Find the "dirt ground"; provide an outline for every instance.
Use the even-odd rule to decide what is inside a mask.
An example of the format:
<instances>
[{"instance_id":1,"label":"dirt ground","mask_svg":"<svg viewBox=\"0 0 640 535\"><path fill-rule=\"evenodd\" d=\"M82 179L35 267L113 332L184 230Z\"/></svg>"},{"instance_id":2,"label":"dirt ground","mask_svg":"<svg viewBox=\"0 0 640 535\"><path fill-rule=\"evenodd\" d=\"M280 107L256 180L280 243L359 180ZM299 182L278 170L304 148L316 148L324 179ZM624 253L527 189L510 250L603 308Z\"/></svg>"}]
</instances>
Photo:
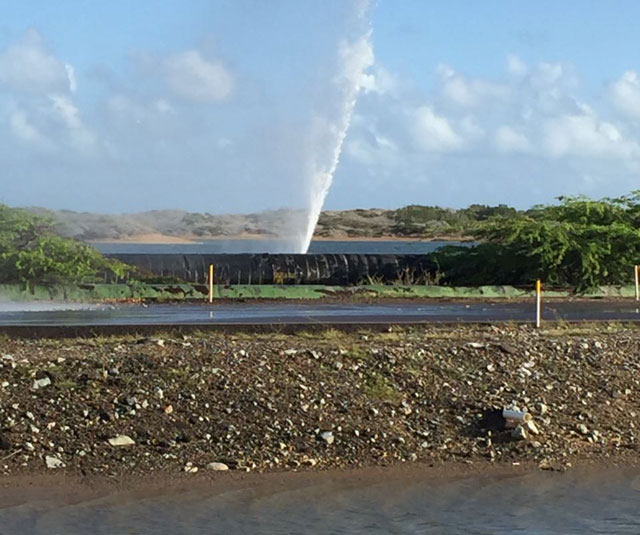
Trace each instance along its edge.
<instances>
[{"instance_id":1,"label":"dirt ground","mask_svg":"<svg viewBox=\"0 0 640 535\"><path fill-rule=\"evenodd\" d=\"M524 326L434 325L391 329L386 332L321 330L280 333L206 333L46 339L0 337L0 481L18 477L132 478L211 473L221 470L232 472L277 472L391 466L503 466L522 465L561 470L583 463L638 463L640 448L636 419L640 410L640 339L637 326L618 324L559 326L540 331ZM534 423L514 429L500 416L506 406L529 412Z\"/></svg>"}]
</instances>

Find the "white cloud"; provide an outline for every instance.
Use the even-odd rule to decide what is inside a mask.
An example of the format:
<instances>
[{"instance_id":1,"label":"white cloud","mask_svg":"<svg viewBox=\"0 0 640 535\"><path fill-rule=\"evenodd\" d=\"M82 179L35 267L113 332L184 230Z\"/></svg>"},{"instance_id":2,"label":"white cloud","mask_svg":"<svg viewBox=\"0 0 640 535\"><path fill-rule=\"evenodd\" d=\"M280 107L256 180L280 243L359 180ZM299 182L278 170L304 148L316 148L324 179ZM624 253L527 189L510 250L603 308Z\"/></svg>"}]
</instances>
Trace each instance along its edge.
<instances>
[{"instance_id":1,"label":"white cloud","mask_svg":"<svg viewBox=\"0 0 640 535\"><path fill-rule=\"evenodd\" d=\"M75 90L75 77L71 66L67 66L52 54L47 48L41 35L36 30L32 29L27 31L17 43L11 45L0 53L0 86L13 92L26 93L45 93L53 91Z\"/></svg>"},{"instance_id":2,"label":"white cloud","mask_svg":"<svg viewBox=\"0 0 640 535\"><path fill-rule=\"evenodd\" d=\"M610 85L608 92L608 96L610 101L615 108L624 114L629 115L636 119L640 119L640 78L635 71L626 71L620 78Z\"/></svg>"},{"instance_id":3,"label":"white cloud","mask_svg":"<svg viewBox=\"0 0 640 535\"><path fill-rule=\"evenodd\" d=\"M531 144L525 135L516 131L509 126L503 125L498 128L495 135L494 142L495 148L502 153L519 152L523 153L530 152L532 148Z\"/></svg>"},{"instance_id":4,"label":"white cloud","mask_svg":"<svg viewBox=\"0 0 640 535\"><path fill-rule=\"evenodd\" d=\"M466 116L460 121L459 128L460 132L466 140L476 142L481 140L485 136L485 132L484 128L479 125L477 119L472 116Z\"/></svg>"},{"instance_id":5,"label":"white cloud","mask_svg":"<svg viewBox=\"0 0 640 535\"><path fill-rule=\"evenodd\" d=\"M572 156L584 158L624 159L640 157L640 147L637 141L629 141L624 139L619 129L612 123L599 120L595 115L589 114L582 115L564 115L547 120L543 125L543 148L547 154L553 157Z\"/></svg>"},{"instance_id":6,"label":"white cloud","mask_svg":"<svg viewBox=\"0 0 640 535\"><path fill-rule=\"evenodd\" d=\"M507 69L510 74L516 76L521 77L526 76L529 72L529 67L521 59L514 55L509 55L507 58Z\"/></svg>"},{"instance_id":7,"label":"white cloud","mask_svg":"<svg viewBox=\"0 0 640 535\"><path fill-rule=\"evenodd\" d=\"M70 93L77 93L77 80L75 72L73 65L66 63L65 68L67 75Z\"/></svg>"},{"instance_id":8,"label":"white cloud","mask_svg":"<svg viewBox=\"0 0 640 535\"><path fill-rule=\"evenodd\" d=\"M9 124L12 134L19 140L23 142L30 143L41 146L45 146L47 144L45 139L35 126L30 121L25 111L20 109L15 109L10 113L9 120Z\"/></svg>"},{"instance_id":9,"label":"white cloud","mask_svg":"<svg viewBox=\"0 0 640 535\"><path fill-rule=\"evenodd\" d=\"M418 147L429 152L446 152L458 150L463 146L463 139L454 130L448 120L444 117L436 114L431 106L422 106L415 110L413 118L413 132L415 141Z\"/></svg>"},{"instance_id":10,"label":"white cloud","mask_svg":"<svg viewBox=\"0 0 640 535\"><path fill-rule=\"evenodd\" d=\"M530 79L530 85L535 89L539 89L548 88L553 86L557 86L566 74L563 65L559 63L540 62L536 67L531 74Z\"/></svg>"},{"instance_id":11,"label":"white cloud","mask_svg":"<svg viewBox=\"0 0 640 535\"><path fill-rule=\"evenodd\" d=\"M479 78L475 78L469 79L453 70L452 68L446 65L439 65L435 72L440 76L441 86L440 91L444 99L457 106L468 108L472 108L481 105L487 101L504 100L509 98L511 91L509 87L505 84L497 83Z\"/></svg>"},{"instance_id":12,"label":"white cloud","mask_svg":"<svg viewBox=\"0 0 640 535\"><path fill-rule=\"evenodd\" d=\"M177 95L186 99L201 102L221 101L229 95L233 88L233 79L231 75L222 63L205 59L198 50L191 50L171 56L164 61L164 74L170 89Z\"/></svg>"}]
</instances>

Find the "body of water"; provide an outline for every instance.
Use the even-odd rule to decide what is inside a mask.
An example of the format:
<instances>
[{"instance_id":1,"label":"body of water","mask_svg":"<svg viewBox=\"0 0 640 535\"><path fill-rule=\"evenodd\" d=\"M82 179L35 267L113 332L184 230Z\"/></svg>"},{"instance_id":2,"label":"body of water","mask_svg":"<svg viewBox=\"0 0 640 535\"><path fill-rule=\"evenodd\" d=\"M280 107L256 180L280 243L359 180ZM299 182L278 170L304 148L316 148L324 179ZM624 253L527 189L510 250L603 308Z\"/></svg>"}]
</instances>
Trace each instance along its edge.
<instances>
[{"instance_id":1,"label":"body of water","mask_svg":"<svg viewBox=\"0 0 640 535\"><path fill-rule=\"evenodd\" d=\"M373 478L361 478L344 473L334 477L326 474L308 475L273 484L229 483L228 488L215 483L216 490L199 489L153 495L115 494L64 500L55 494L24 499L10 489L0 489L0 531L1 535L26 534L68 535L79 534L185 534L465 534L640 534L640 471L608 469L589 473L572 472L564 473L535 472L505 475L477 475L442 478L414 476L395 477L384 472Z\"/></svg>"},{"instance_id":2,"label":"body of water","mask_svg":"<svg viewBox=\"0 0 640 535\"><path fill-rule=\"evenodd\" d=\"M279 251L286 250L286 243L272 240L210 240L195 243L173 244L104 243L98 242L91 244L105 254L121 254L125 253L146 254L213 254L262 253L268 251ZM328 254L426 254L446 245L460 245L460 242L433 241L313 241L308 253Z\"/></svg>"}]
</instances>

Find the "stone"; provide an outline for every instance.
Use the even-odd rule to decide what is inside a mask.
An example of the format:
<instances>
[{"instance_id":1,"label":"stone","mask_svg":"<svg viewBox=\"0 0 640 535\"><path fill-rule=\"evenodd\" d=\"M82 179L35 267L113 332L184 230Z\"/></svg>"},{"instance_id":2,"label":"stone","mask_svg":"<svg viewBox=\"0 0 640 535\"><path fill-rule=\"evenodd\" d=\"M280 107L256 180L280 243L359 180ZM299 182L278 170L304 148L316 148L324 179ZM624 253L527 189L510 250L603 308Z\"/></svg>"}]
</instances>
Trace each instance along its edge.
<instances>
[{"instance_id":1,"label":"stone","mask_svg":"<svg viewBox=\"0 0 640 535\"><path fill-rule=\"evenodd\" d=\"M332 432L330 431L325 431L320 434L320 438L327 444L330 445L334 443L335 438Z\"/></svg>"},{"instance_id":2,"label":"stone","mask_svg":"<svg viewBox=\"0 0 640 535\"><path fill-rule=\"evenodd\" d=\"M172 405L167 405L164 409L164 413L168 415L172 414L174 411Z\"/></svg>"},{"instance_id":3,"label":"stone","mask_svg":"<svg viewBox=\"0 0 640 535\"><path fill-rule=\"evenodd\" d=\"M518 353L518 352L517 348L510 344L506 343L502 343L497 347L503 352L507 354L514 355Z\"/></svg>"},{"instance_id":4,"label":"stone","mask_svg":"<svg viewBox=\"0 0 640 535\"><path fill-rule=\"evenodd\" d=\"M224 463L220 462L212 462L208 464L207 463L206 468L211 471L228 471L229 469L228 465Z\"/></svg>"},{"instance_id":5,"label":"stone","mask_svg":"<svg viewBox=\"0 0 640 535\"><path fill-rule=\"evenodd\" d=\"M129 446L136 444L129 436L125 435L119 435L115 437L108 440L109 444L114 447L118 447Z\"/></svg>"},{"instance_id":6,"label":"stone","mask_svg":"<svg viewBox=\"0 0 640 535\"><path fill-rule=\"evenodd\" d=\"M586 435L590 432L589 431L587 427L584 423L582 423L578 425L578 430L581 434Z\"/></svg>"},{"instance_id":7,"label":"stone","mask_svg":"<svg viewBox=\"0 0 640 535\"><path fill-rule=\"evenodd\" d=\"M527 438L527 433L525 429L520 425L518 425L512 430L511 434L512 438L513 438L517 440L526 440Z\"/></svg>"},{"instance_id":8,"label":"stone","mask_svg":"<svg viewBox=\"0 0 640 535\"><path fill-rule=\"evenodd\" d=\"M185 464L184 471L187 473L197 473L198 471L198 467L193 465L193 463L189 462Z\"/></svg>"},{"instance_id":9,"label":"stone","mask_svg":"<svg viewBox=\"0 0 640 535\"><path fill-rule=\"evenodd\" d=\"M57 457L51 456L46 456L45 459L46 465L48 469L55 469L64 467L65 465L63 461Z\"/></svg>"},{"instance_id":10,"label":"stone","mask_svg":"<svg viewBox=\"0 0 640 535\"><path fill-rule=\"evenodd\" d=\"M12 448L12 444L8 437L5 435L0 434L0 451L7 451L11 449Z\"/></svg>"},{"instance_id":11,"label":"stone","mask_svg":"<svg viewBox=\"0 0 640 535\"><path fill-rule=\"evenodd\" d=\"M542 417L544 415L548 412L548 408L546 404L542 403L538 403L537 405L537 409L539 413Z\"/></svg>"},{"instance_id":12,"label":"stone","mask_svg":"<svg viewBox=\"0 0 640 535\"><path fill-rule=\"evenodd\" d=\"M37 390L41 388L44 388L50 385L51 385L51 380L49 377L45 376L45 377L38 379L34 380L32 387L33 390Z\"/></svg>"}]
</instances>

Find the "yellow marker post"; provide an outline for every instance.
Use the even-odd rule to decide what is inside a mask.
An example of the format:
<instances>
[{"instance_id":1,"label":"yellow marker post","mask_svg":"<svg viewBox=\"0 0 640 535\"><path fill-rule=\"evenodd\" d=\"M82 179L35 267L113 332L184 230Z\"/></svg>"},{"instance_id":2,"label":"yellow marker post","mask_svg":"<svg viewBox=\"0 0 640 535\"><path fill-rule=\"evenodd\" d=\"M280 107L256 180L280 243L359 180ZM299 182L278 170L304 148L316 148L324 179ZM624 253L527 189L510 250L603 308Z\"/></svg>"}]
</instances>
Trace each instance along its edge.
<instances>
[{"instance_id":1,"label":"yellow marker post","mask_svg":"<svg viewBox=\"0 0 640 535\"><path fill-rule=\"evenodd\" d=\"M541 312L542 300L541 281L537 279L536 284L536 327L539 328L541 327Z\"/></svg>"},{"instance_id":2,"label":"yellow marker post","mask_svg":"<svg viewBox=\"0 0 640 535\"><path fill-rule=\"evenodd\" d=\"M635 287L636 297L636 301L640 301L640 266L635 264L634 269Z\"/></svg>"},{"instance_id":3,"label":"yellow marker post","mask_svg":"<svg viewBox=\"0 0 640 535\"><path fill-rule=\"evenodd\" d=\"M213 299L214 279L214 266L212 263L209 267L209 279L208 277L209 283L209 304L213 303Z\"/></svg>"}]
</instances>

